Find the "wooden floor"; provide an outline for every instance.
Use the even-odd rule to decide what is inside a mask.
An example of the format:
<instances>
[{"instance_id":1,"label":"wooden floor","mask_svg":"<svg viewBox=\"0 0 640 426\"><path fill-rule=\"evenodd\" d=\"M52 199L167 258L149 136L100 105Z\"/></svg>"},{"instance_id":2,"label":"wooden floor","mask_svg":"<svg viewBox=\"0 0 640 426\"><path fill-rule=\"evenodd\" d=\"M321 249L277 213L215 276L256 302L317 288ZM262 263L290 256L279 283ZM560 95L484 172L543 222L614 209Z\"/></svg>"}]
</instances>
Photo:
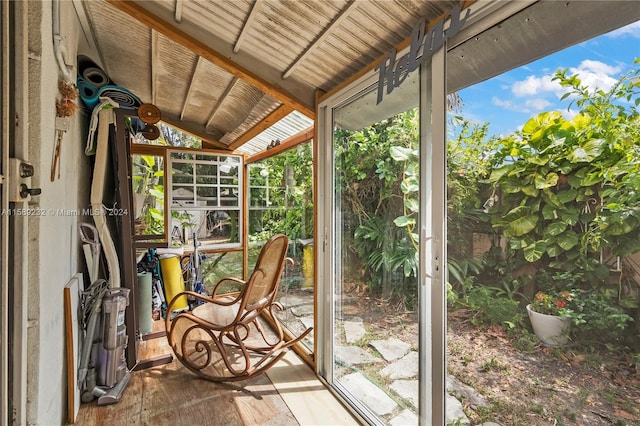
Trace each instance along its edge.
<instances>
[{"instance_id":1,"label":"wooden floor","mask_svg":"<svg viewBox=\"0 0 640 426\"><path fill-rule=\"evenodd\" d=\"M168 364L134 372L119 402L113 405L99 406L94 402L81 405L76 425L190 425L342 425L354 425L358 424L344 407L340 404L317 378L311 369L292 352L290 352L264 375L246 381L227 384L215 383L200 379L175 360ZM139 343L139 359L146 359L171 352L164 337Z\"/></svg>"}]
</instances>

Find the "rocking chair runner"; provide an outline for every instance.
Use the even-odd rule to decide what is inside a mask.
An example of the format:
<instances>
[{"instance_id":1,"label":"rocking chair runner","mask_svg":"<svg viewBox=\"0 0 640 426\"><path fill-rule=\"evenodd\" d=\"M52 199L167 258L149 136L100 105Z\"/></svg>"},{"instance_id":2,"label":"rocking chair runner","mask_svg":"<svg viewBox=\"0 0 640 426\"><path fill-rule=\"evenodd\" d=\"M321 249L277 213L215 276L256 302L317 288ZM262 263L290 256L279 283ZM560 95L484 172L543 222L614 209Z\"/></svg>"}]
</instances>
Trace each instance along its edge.
<instances>
[{"instance_id":1,"label":"rocking chair runner","mask_svg":"<svg viewBox=\"0 0 640 426\"><path fill-rule=\"evenodd\" d=\"M168 341L178 360L186 367L201 377L213 381L231 381L247 379L262 373L272 366L285 354L287 348L300 341L311 332L312 328L306 330L295 339L285 341L282 327L274 313L272 308L283 309L281 304L274 301L285 263L289 239L284 235L274 235L262 248L252 274L246 282L236 278L224 278L216 284L210 297L195 292L185 291L175 296L168 306L168 313L165 323ZM172 307L181 295L188 295L204 303L190 311L180 313L171 320ZM224 284L234 284L242 286L238 296L219 295L218 292ZM264 312L268 312L275 323L275 330L271 331L262 325L260 316Z\"/></svg>"}]
</instances>

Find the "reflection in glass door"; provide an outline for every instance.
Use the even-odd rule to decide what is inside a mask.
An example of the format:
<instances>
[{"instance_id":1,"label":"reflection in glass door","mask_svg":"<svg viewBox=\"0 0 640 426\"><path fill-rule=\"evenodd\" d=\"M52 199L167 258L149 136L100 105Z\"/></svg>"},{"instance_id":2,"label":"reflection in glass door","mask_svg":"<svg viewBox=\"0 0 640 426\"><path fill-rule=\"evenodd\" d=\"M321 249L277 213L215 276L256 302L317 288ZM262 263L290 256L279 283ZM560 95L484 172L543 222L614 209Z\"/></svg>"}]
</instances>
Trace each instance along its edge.
<instances>
[{"instance_id":1,"label":"reflection in glass door","mask_svg":"<svg viewBox=\"0 0 640 426\"><path fill-rule=\"evenodd\" d=\"M417 424L419 409L419 234L418 229L420 197L419 186L419 75L417 71L409 76L390 98L376 106L376 84L334 109L333 126L335 269L333 307L333 384L373 422Z\"/></svg>"}]
</instances>

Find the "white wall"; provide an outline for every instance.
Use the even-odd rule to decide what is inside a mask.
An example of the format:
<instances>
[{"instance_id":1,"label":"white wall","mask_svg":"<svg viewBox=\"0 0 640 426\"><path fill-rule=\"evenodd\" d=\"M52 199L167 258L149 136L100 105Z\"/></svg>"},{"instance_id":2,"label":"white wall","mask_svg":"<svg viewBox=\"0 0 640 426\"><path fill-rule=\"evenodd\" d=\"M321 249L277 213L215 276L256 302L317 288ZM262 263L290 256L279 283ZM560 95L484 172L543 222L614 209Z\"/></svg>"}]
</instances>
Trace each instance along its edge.
<instances>
[{"instance_id":1,"label":"white wall","mask_svg":"<svg viewBox=\"0 0 640 426\"><path fill-rule=\"evenodd\" d=\"M52 2L31 0L28 7L29 15L29 157L36 170L32 185L42 189L42 194L33 198L28 207L45 215L30 218L28 224L28 261L27 420L30 425L66 424L67 415L67 382L63 288L77 272L85 272L77 226L82 217L64 214L59 211L80 212L88 206L90 159L84 155L84 139L87 117L79 112L69 119L69 129L62 139L60 179L50 180L53 149L56 138L55 123L56 112L55 101L59 96L58 85L61 75L54 55L52 29ZM76 73L75 64L80 33L72 1L60 1L61 31L66 62L73 65L71 75L75 78Z\"/></svg>"}]
</instances>

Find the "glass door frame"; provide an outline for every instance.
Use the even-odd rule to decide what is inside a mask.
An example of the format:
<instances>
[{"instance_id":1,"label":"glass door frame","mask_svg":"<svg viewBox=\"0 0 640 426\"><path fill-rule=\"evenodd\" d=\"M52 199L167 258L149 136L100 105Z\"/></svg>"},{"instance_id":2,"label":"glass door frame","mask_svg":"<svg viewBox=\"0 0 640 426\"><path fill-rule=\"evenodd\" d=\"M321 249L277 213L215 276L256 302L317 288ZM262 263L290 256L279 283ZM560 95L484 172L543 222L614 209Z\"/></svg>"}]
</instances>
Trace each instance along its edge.
<instances>
[{"instance_id":1,"label":"glass door frame","mask_svg":"<svg viewBox=\"0 0 640 426\"><path fill-rule=\"evenodd\" d=\"M446 335L446 144L446 43L425 61L429 66L420 66L420 74L420 206L420 248L419 319L420 323L419 424L443 424L445 415ZM377 419L363 404L349 398L333 379L334 350L333 345L335 315L333 299L337 255L334 210L336 206L334 195L333 128L333 111L378 82L378 74L373 70L318 104L318 146L317 245L317 315L316 372L332 391L350 407L353 413L363 421L377 423Z\"/></svg>"}]
</instances>

